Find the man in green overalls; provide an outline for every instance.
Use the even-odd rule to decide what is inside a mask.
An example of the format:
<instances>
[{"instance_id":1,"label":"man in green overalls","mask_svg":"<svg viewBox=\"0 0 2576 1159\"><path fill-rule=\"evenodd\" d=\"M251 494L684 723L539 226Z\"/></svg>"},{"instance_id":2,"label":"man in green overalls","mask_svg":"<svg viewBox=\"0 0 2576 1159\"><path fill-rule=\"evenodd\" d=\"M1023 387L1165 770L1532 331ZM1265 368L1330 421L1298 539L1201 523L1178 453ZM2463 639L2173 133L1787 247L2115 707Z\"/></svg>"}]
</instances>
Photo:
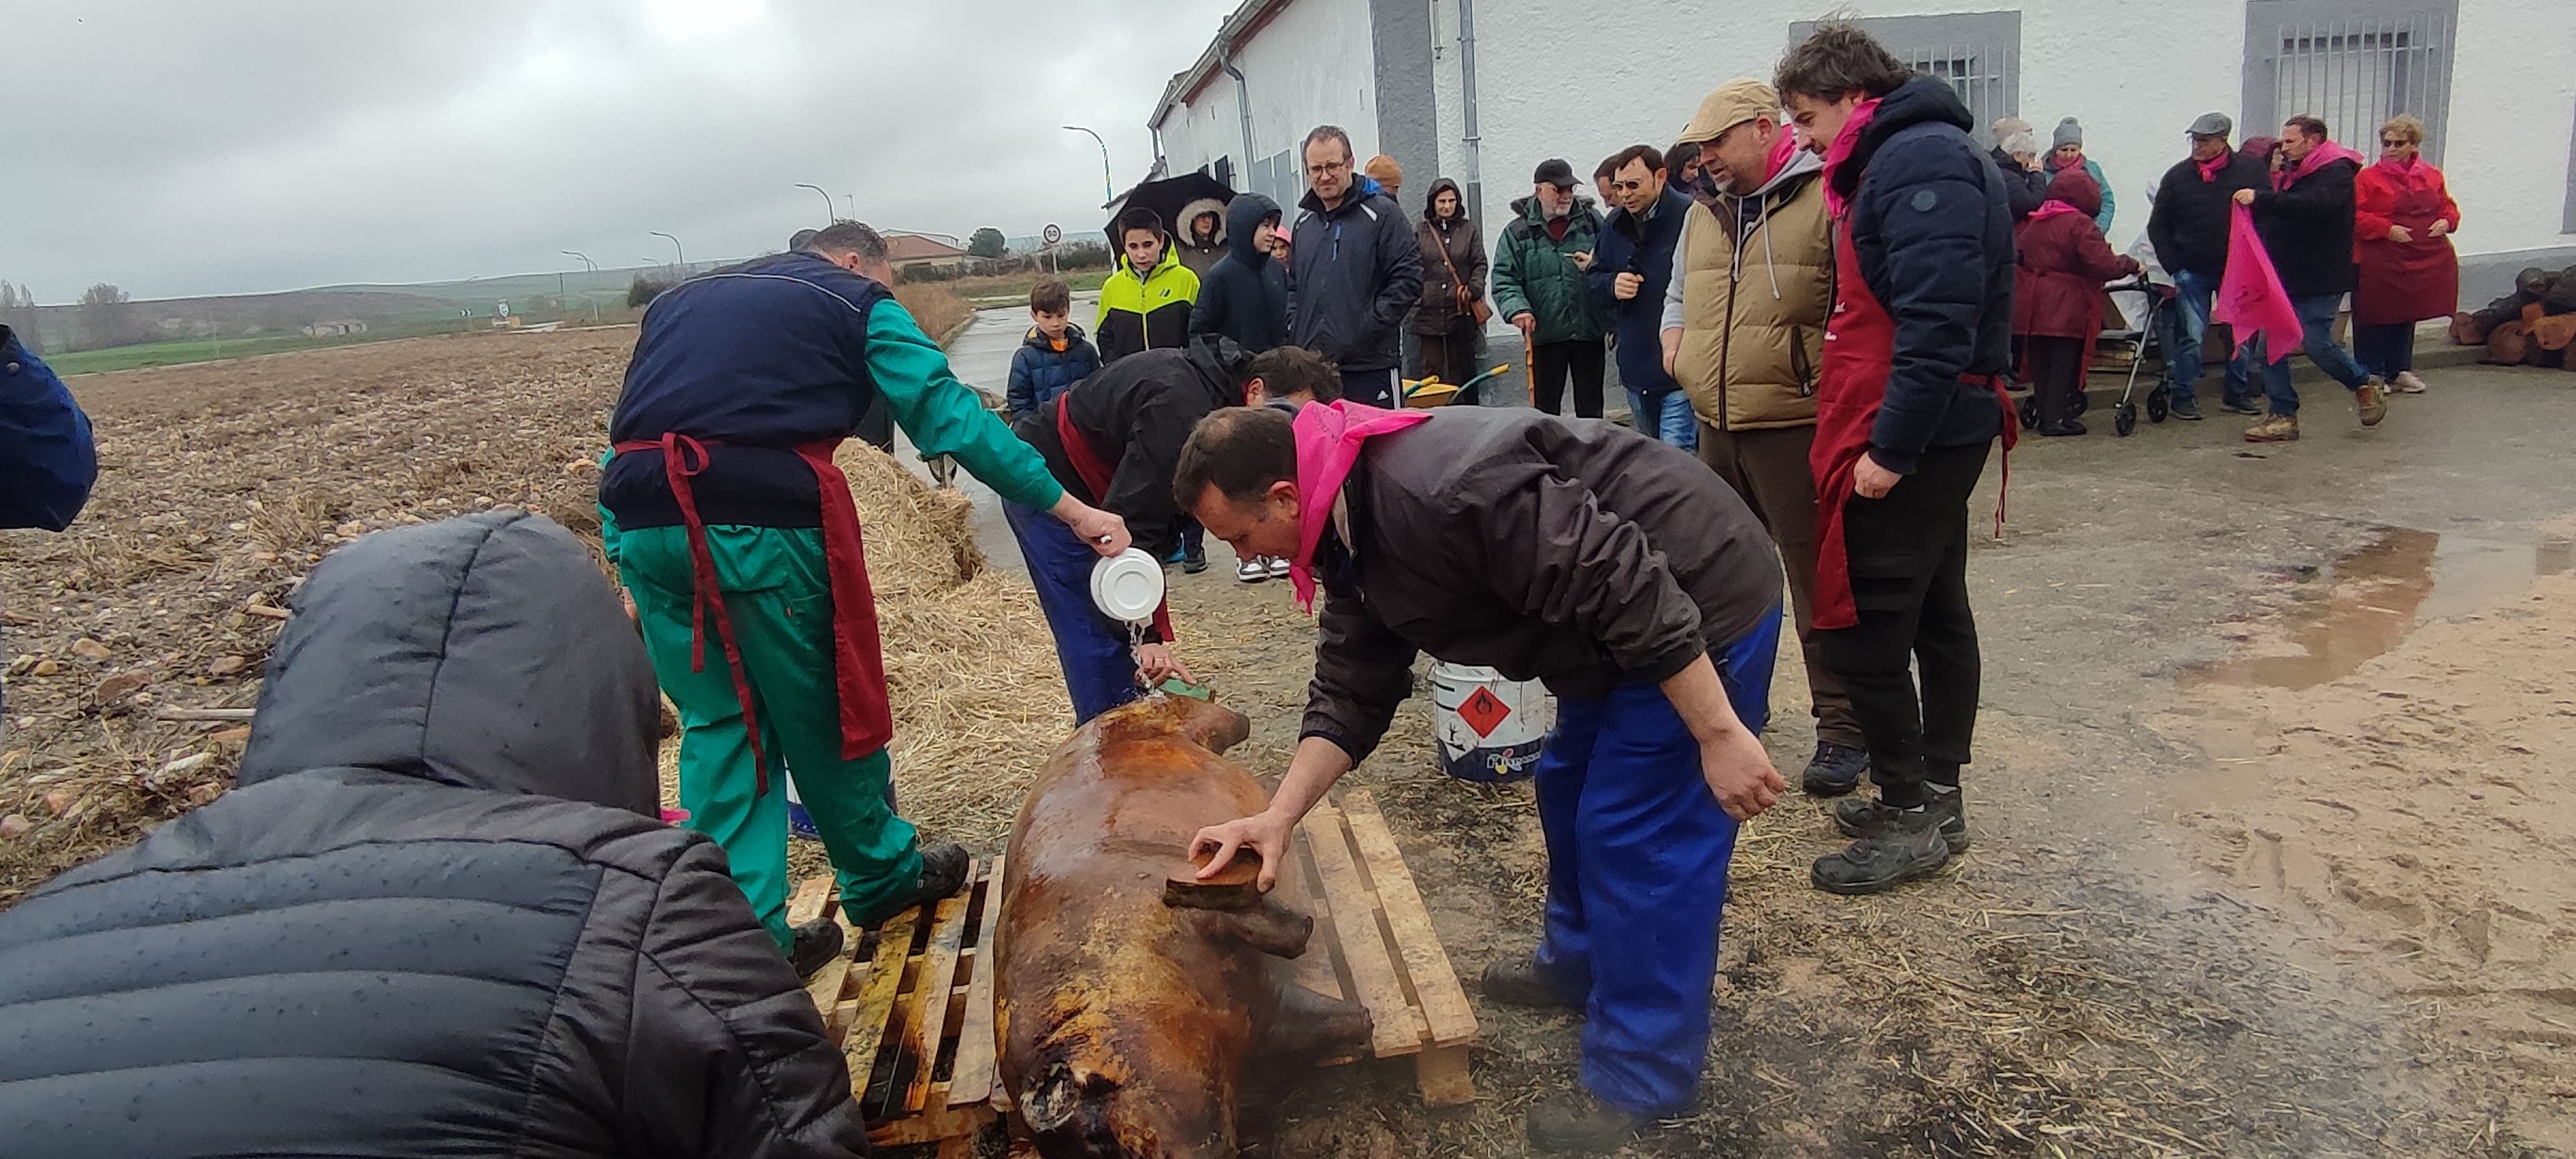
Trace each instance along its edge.
<instances>
[{"instance_id":1,"label":"man in green overalls","mask_svg":"<svg viewBox=\"0 0 2576 1159\"><path fill-rule=\"evenodd\" d=\"M970 859L950 842L923 849L889 803L891 719L855 508L831 452L878 400L926 455L950 455L1006 499L1051 513L1105 556L1129 546L1123 521L1066 493L1039 458L954 377L940 348L892 298L883 239L867 226L847 221L819 231L799 250L681 283L649 305L610 428L615 453L601 479L605 550L632 596L658 680L681 714L680 795L690 825L722 844L754 912L803 974L841 950L839 928L826 919L791 931L785 922L787 817L782 775L789 767L833 864L846 917L862 929L963 886Z\"/></svg>"}]
</instances>

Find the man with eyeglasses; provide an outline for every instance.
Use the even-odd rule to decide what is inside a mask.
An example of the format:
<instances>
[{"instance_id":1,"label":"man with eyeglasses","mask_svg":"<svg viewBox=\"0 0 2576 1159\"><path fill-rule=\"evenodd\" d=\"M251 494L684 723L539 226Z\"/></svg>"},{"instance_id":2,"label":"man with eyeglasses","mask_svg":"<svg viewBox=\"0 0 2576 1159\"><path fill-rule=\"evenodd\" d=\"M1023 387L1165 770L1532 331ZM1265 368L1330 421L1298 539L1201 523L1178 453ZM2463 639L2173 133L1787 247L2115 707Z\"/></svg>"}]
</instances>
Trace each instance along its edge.
<instances>
[{"instance_id":1,"label":"man with eyeglasses","mask_svg":"<svg viewBox=\"0 0 2576 1159\"><path fill-rule=\"evenodd\" d=\"M1344 397L1378 407L1397 406L1402 322L1419 297L1423 276L1414 228L1374 179L1354 171L1355 157L1346 131L1327 124L1313 129L1306 137L1301 150L1310 191L1299 203L1290 246L1290 343L1321 354L1338 365Z\"/></svg>"},{"instance_id":2,"label":"man with eyeglasses","mask_svg":"<svg viewBox=\"0 0 2576 1159\"><path fill-rule=\"evenodd\" d=\"M1610 320L1620 378L1628 393L1634 429L1685 450L1697 450L1697 425L1691 403L1666 368L1661 353L1661 323L1684 218L1691 207L1690 199L1668 183L1664 155L1652 146L1637 143L1612 156L1605 190L1617 205L1607 217L1587 279L1595 302Z\"/></svg>"}]
</instances>

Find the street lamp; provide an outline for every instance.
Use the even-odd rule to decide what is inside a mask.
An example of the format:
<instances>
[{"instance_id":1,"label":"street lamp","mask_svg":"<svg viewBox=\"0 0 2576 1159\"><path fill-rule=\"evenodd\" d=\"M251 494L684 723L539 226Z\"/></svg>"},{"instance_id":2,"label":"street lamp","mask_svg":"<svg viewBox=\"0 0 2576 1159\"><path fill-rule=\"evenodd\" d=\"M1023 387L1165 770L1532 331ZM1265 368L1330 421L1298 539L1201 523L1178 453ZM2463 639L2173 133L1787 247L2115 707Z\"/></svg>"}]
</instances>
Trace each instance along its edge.
<instances>
[{"instance_id":1,"label":"street lamp","mask_svg":"<svg viewBox=\"0 0 2576 1159\"><path fill-rule=\"evenodd\" d=\"M587 272L595 275L597 268L595 263L584 254L577 251L564 250L559 252L567 256L573 256L584 263ZM592 307L594 326L600 322L599 308L595 295L590 288L586 288L585 297Z\"/></svg>"},{"instance_id":2,"label":"street lamp","mask_svg":"<svg viewBox=\"0 0 2576 1159\"><path fill-rule=\"evenodd\" d=\"M1061 128L1070 131L1078 131L1090 135L1099 146L1103 161L1104 189L1104 200L1114 200L1115 196L1109 156L1105 141L1095 130L1083 126L1067 125Z\"/></svg>"},{"instance_id":3,"label":"street lamp","mask_svg":"<svg viewBox=\"0 0 2576 1159\"><path fill-rule=\"evenodd\" d=\"M812 190L822 197L826 204L826 226L833 224L835 217L830 195L820 186L808 183L795 183L795 187Z\"/></svg>"},{"instance_id":4,"label":"street lamp","mask_svg":"<svg viewBox=\"0 0 2576 1159\"><path fill-rule=\"evenodd\" d=\"M674 235L660 231L648 231L651 235L663 237L673 243L678 260L679 272L679 277L685 279L689 274L684 251L679 240Z\"/></svg>"}]
</instances>

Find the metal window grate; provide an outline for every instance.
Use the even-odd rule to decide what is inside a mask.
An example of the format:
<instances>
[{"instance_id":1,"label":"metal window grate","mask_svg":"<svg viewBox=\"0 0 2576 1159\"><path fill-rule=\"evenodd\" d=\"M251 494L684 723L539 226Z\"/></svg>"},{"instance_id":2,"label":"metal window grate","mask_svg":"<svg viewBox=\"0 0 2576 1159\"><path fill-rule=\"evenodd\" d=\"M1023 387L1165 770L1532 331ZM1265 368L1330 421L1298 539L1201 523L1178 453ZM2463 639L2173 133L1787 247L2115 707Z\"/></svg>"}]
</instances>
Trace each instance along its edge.
<instances>
[{"instance_id":1,"label":"metal window grate","mask_svg":"<svg viewBox=\"0 0 2576 1159\"><path fill-rule=\"evenodd\" d=\"M2325 121L2332 136L2369 157L2377 153L2375 133L2380 124L2399 113L2411 113L2426 123L2425 157L2440 162L2452 77L2456 0L2433 2L2327 0L2267 0L2250 5L2246 89L2248 122L2273 127L2293 115L2313 115Z\"/></svg>"},{"instance_id":2,"label":"metal window grate","mask_svg":"<svg viewBox=\"0 0 2576 1159\"><path fill-rule=\"evenodd\" d=\"M1922 16L1864 18L1853 21L1917 73L1948 81L1967 106L1981 130L1997 118L2018 115L2020 13L2016 11L1959 13ZM1814 32L1815 22L1799 22L1791 25L1790 42L1793 46Z\"/></svg>"}]
</instances>

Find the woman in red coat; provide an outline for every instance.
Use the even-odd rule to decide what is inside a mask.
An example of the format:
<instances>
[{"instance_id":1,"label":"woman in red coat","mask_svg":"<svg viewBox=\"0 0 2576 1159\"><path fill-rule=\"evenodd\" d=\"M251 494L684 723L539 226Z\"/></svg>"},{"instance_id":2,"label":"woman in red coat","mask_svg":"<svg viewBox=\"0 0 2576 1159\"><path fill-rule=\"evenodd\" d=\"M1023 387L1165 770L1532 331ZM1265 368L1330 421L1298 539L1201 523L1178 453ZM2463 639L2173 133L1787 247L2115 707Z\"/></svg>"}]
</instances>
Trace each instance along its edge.
<instances>
[{"instance_id":1,"label":"woman in red coat","mask_svg":"<svg viewBox=\"0 0 2576 1159\"><path fill-rule=\"evenodd\" d=\"M2104 318L2104 283L2140 271L2136 259L2114 254L2093 221L2102 203L2099 188L2080 165L2059 170L2047 188L2047 200L2015 229L2018 268L2015 287L2013 333L2024 340L2024 369L2039 401L2039 434L2050 436L2082 435L2086 428L2072 416L2074 397L2080 392Z\"/></svg>"},{"instance_id":2,"label":"woman in red coat","mask_svg":"<svg viewBox=\"0 0 2576 1159\"><path fill-rule=\"evenodd\" d=\"M2353 308L2354 352L2364 368L2401 393L2422 393L2426 385L2410 369L2416 322L2449 316L2458 309L2459 277L2457 257L2449 237L2460 225L2460 210L2447 192L2441 172L2420 157L2423 124L2412 115L2398 115L2379 128L2381 151L2378 162L2361 170L2355 180L2355 258L2358 268Z\"/></svg>"}]
</instances>

